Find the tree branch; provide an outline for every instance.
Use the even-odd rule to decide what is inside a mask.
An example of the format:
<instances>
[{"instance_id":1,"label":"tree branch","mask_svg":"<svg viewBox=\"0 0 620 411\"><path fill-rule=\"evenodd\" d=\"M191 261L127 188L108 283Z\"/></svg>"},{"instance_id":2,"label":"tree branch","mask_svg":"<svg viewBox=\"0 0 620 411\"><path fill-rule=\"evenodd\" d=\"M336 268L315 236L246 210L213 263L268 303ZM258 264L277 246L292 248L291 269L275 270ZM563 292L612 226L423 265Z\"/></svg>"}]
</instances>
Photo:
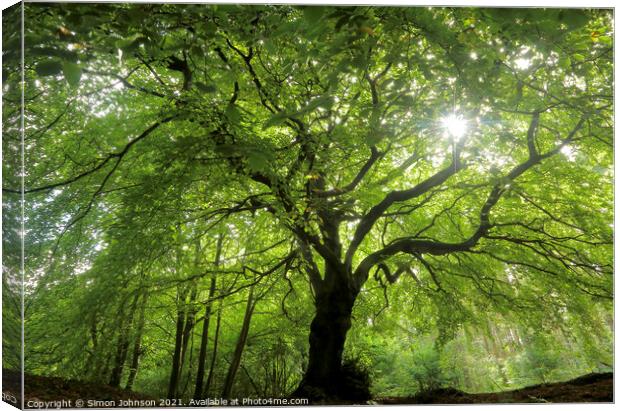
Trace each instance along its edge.
<instances>
[{"instance_id":1,"label":"tree branch","mask_svg":"<svg viewBox=\"0 0 620 411\"><path fill-rule=\"evenodd\" d=\"M465 167L457 155L455 157L454 162L444 169L410 189L406 190L398 190L388 193L382 201L370 209L362 218L356 230L345 257L345 264L347 268L351 267L353 257L358 247L376 222L390 206L396 202L406 201L415 198L444 183L450 177Z\"/></svg>"},{"instance_id":2,"label":"tree branch","mask_svg":"<svg viewBox=\"0 0 620 411\"><path fill-rule=\"evenodd\" d=\"M24 191L24 194L28 194L42 191L46 191L73 183L83 178L96 172L104 167L107 163L113 159L118 159L117 164L113 167L115 168L123 157L125 156L132 146L149 135L160 126L174 119L177 116L170 116L152 125L144 131L137 137L129 142L120 152L108 154L106 158L93 168L66 180L51 184L30 189ZM19 193L22 191L9 188L2 188L4 192Z\"/></svg>"},{"instance_id":3,"label":"tree branch","mask_svg":"<svg viewBox=\"0 0 620 411\"><path fill-rule=\"evenodd\" d=\"M315 191L315 195L318 197L329 197L341 195L351 191L355 189L375 163L381 156L381 153L377 150L375 146L371 146L371 155L362 167L354 178L349 184L342 188L335 188L330 190L324 191Z\"/></svg>"},{"instance_id":4,"label":"tree branch","mask_svg":"<svg viewBox=\"0 0 620 411\"><path fill-rule=\"evenodd\" d=\"M584 114L562 142L548 152L540 155L531 151L528 160L516 166L494 186L482 207L480 213L480 222L475 232L467 239L459 243L447 243L439 241L422 239L411 237L402 239L394 242L364 258L353 274L355 286L361 287L368 277L369 270L375 265L389 257L398 253L404 253L414 255L430 254L435 255L444 255L456 252L468 251L478 244L479 240L486 236L492 225L489 219L491 209L497 204L503 193L507 191L507 185L531 168L559 152L561 148L573 140L576 134L582 127L587 118ZM354 239L358 237L358 232L361 226L361 222ZM537 116L533 116L533 122L538 120ZM439 173L430 178L436 178Z\"/></svg>"}]
</instances>

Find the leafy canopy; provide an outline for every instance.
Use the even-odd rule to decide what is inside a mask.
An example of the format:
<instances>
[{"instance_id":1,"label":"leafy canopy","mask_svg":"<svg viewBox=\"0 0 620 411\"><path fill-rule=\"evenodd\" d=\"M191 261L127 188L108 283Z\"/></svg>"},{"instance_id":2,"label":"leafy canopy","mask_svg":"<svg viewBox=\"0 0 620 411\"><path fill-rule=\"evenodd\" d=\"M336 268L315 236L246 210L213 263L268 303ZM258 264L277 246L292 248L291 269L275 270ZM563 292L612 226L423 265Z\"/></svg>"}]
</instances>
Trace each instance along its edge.
<instances>
[{"instance_id":1,"label":"leafy canopy","mask_svg":"<svg viewBox=\"0 0 620 411\"><path fill-rule=\"evenodd\" d=\"M106 284L130 284L129 274L147 270L153 287L172 277L180 281L191 275L193 241L225 232L232 237L240 254L271 250L238 263L264 273L291 254L298 265L297 285L310 281L313 294L328 286L327 266L340 266L352 287L368 291L363 301L382 301L382 295L366 282L369 277L382 286L405 274L415 287L406 296L425 305L420 314L434 315L446 339L462 324L490 311L527 316L540 311L546 321L561 321L568 313L587 315L593 302L609 305L612 293L612 18L609 10L262 6L141 4L26 4L25 43L26 237L33 291L83 272ZM5 194L18 192L19 177L5 173ZM5 98L16 98L20 90L8 87ZM186 260L172 261L174 250ZM4 68L4 78L19 74Z\"/></svg>"}]
</instances>

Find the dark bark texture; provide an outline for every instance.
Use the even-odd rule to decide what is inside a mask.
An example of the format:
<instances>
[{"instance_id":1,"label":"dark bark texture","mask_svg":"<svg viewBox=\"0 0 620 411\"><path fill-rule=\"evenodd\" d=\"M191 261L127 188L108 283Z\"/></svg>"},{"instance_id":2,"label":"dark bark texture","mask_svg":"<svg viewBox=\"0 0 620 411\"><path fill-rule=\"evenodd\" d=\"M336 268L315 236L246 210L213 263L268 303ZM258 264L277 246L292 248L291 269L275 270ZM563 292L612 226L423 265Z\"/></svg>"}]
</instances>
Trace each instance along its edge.
<instances>
[{"instance_id":1,"label":"dark bark texture","mask_svg":"<svg viewBox=\"0 0 620 411\"><path fill-rule=\"evenodd\" d=\"M352 312L355 300L359 292L351 284L347 276L340 272L336 274L328 273L324 286L316 295L316 313L311 325L309 339L310 344L308 365L303 379L299 386L291 396L301 398L307 398L314 402L353 401L367 401L370 396L367 379L349 364L343 364L343 353L347 333L351 326Z\"/></svg>"}]
</instances>

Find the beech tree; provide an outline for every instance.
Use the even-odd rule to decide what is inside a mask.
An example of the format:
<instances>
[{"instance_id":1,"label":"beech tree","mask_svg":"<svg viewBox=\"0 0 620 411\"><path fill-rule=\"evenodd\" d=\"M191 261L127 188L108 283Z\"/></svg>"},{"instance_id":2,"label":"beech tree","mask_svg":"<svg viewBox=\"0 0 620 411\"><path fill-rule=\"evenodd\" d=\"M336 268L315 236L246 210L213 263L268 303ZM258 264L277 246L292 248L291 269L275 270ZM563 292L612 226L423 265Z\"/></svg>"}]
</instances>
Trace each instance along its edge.
<instances>
[{"instance_id":1,"label":"beech tree","mask_svg":"<svg viewBox=\"0 0 620 411\"><path fill-rule=\"evenodd\" d=\"M175 315L188 319L185 337L180 319L169 396L177 395L184 360L188 338L204 332L198 367L199 381L188 388L200 398L206 366L210 363L206 340L222 287L237 288L226 276L226 260L236 252L226 244L238 243L239 269L250 282L243 289L249 317L256 304L251 293L286 298L286 289L259 281L288 281L287 273L293 266L304 276L316 310L309 327L309 349L302 379L292 395L317 399L360 399L368 395L342 361L355 303L371 283L383 288L406 281L427 289L441 309L443 339L468 316L487 310L561 316L582 312L586 306L612 303L613 119L611 15L610 10L383 7L330 7L149 4L27 4L25 26L25 158L26 250L32 288L49 286L66 270L95 272L111 280L157 288L171 283L180 297ZM108 356L133 359L131 385L139 362L147 290L124 299L125 322L116 324L119 344ZM247 317L223 392L229 396L251 322ZM6 173L2 191L11 199L19 196L19 178ZM125 361L112 361L113 384L118 385ZM181 272L193 279L206 278L212 286L178 277ZM201 263L204 259L216 264L206 275ZM5 90L7 100L19 90ZM148 304L158 301L149 290Z\"/></svg>"}]
</instances>

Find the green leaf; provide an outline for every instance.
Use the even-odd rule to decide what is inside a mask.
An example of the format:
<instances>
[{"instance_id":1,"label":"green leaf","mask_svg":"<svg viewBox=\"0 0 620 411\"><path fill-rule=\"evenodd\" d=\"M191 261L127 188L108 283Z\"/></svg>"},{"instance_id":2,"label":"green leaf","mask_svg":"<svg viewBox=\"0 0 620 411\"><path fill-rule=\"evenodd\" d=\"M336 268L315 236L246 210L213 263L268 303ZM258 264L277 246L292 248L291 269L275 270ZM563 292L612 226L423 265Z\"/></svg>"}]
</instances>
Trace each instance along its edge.
<instances>
[{"instance_id":1,"label":"green leaf","mask_svg":"<svg viewBox=\"0 0 620 411\"><path fill-rule=\"evenodd\" d=\"M238 155L238 148L235 146L231 144L218 144L215 149L216 151L224 156L228 157Z\"/></svg>"},{"instance_id":2,"label":"green leaf","mask_svg":"<svg viewBox=\"0 0 620 411\"><path fill-rule=\"evenodd\" d=\"M237 107L233 104L229 104L227 107L225 114L229 121L233 123L238 123L241 119L241 113Z\"/></svg>"},{"instance_id":3,"label":"green leaf","mask_svg":"<svg viewBox=\"0 0 620 411\"><path fill-rule=\"evenodd\" d=\"M270 164L269 158L268 158L267 154L260 150L256 149L252 150L249 150L247 160L248 167L253 171L264 171L268 169Z\"/></svg>"},{"instance_id":4,"label":"green leaf","mask_svg":"<svg viewBox=\"0 0 620 411\"><path fill-rule=\"evenodd\" d=\"M304 17L308 23L313 24L318 22L323 16L325 11L323 7L319 6L308 6L303 9Z\"/></svg>"},{"instance_id":5,"label":"green leaf","mask_svg":"<svg viewBox=\"0 0 620 411\"><path fill-rule=\"evenodd\" d=\"M207 84L200 82L195 83L195 84L198 90L204 93L213 93L217 91L217 89L214 83L211 83Z\"/></svg>"},{"instance_id":6,"label":"green leaf","mask_svg":"<svg viewBox=\"0 0 620 411\"><path fill-rule=\"evenodd\" d=\"M263 124L263 130L279 125L285 122L288 116L284 113L277 113L274 115Z\"/></svg>"},{"instance_id":7,"label":"green leaf","mask_svg":"<svg viewBox=\"0 0 620 411\"><path fill-rule=\"evenodd\" d=\"M190 51L195 58L202 58L204 57L204 53L201 47L196 45L192 47L191 47Z\"/></svg>"},{"instance_id":8,"label":"green leaf","mask_svg":"<svg viewBox=\"0 0 620 411\"><path fill-rule=\"evenodd\" d=\"M588 22L589 18L585 11L576 9L567 9L569 10L564 10L560 18L567 24L568 28L572 30L584 26Z\"/></svg>"},{"instance_id":9,"label":"green leaf","mask_svg":"<svg viewBox=\"0 0 620 411\"><path fill-rule=\"evenodd\" d=\"M351 61L352 65L357 68L361 70L365 70L368 64L368 61L366 56L364 53L360 53Z\"/></svg>"},{"instance_id":10,"label":"green leaf","mask_svg":"<svg viewBox=\"0 0 620 411\"><path fill-rule=\"evenodd\" d=\"M204 27L205 31L205 34L209 35L207 36L212 36L216 34L218 28L217 24L211 21L205 23Z\"/></svg>"},{"instance_id":11,"label":"green leaf","mask_svg":"<svg viewBox=\"0 0 620 411\"><path fill-rule=\"evenodd\" d=\"M384 136L382 131L378 129L372 129L365 135L364 139L368 146L373 146L377 144L382 140Z\"/></svg>"},{"instance_id":12,"label":"green leaf","mask_svg":"<svg viewBox=\"0 0 620 411\"><path fill-rule=\"evenodd\" d=\"M298 21L288 21L279 25L277 29L273 33L275 36L286 35L293 33L297 33L298 32L300 22Z\"/></svg>"},{"instance_id":13,"label":"green leaf","mask_svg":"<svg viewBox=\"0 0 620 411\"><path fill-rule=\"evenodd\" d=\"M133 36L129 38L117 41L115 45L125 53L129 53L137 50L140 44L147 43L148 39L143 36Z\"/></svg>"},{"instance_id":14,"label":"green leaf","mask_svg":"<svg viewBox=\"0 0 620 411\"><path fill-rule=\"evenodd\" d=\"M38 63L35 68L36 73L40 76L50 76L58 74L63 70L63 65L60 61L56 60L49 60L42 62Z\"/></svg>"},{"instance_id":15,"label":"green leaf","mask_svg":"<svg viewBox=\"0 0 620 411\"><path fill-rule=\"evenodd\" d=\"M559 66L562 68L567 70L570 69L571 65L571 61L569 57L564 57L559 60Z\"/></svg>"},{"instance_id":16,"label":"green leaf","mask_svg":"<svg viewBox=\"0 0 620 411\"><path fill-rule=\"evenodd\" d=\"M65 78L71 87L78 87L82 74L82 70L79 65L71 62L64 62L62 65L62 70Z\"/></svg>"},{"instance_id":17,"label":"green leaf","mask_svg":"<svg viewBox=\"0 0 620 411\"><path fill-rule=\"evenodd\" d=\"M299 114L309 112L321 107L328 109L333 105L334 101L331 95L325 95L316 98L312 100L303 108L297 113Z\"/></svg>"},{"instance_id":18,"label":"green leaf","mask_svg":"<svg viewBox=\"0 0 620 411\"><path fill-rule=\"evenodd\" d=\"M263 130L283 123L287 118L291 117L305 114L310 112L320 107L324 108L329 109L333 106L334 100L332 96L328 95L323 95L312 100L298 111L290 113L281 112L275 114L268 120L263 124Z\"/></svg>"}]
</instances>

